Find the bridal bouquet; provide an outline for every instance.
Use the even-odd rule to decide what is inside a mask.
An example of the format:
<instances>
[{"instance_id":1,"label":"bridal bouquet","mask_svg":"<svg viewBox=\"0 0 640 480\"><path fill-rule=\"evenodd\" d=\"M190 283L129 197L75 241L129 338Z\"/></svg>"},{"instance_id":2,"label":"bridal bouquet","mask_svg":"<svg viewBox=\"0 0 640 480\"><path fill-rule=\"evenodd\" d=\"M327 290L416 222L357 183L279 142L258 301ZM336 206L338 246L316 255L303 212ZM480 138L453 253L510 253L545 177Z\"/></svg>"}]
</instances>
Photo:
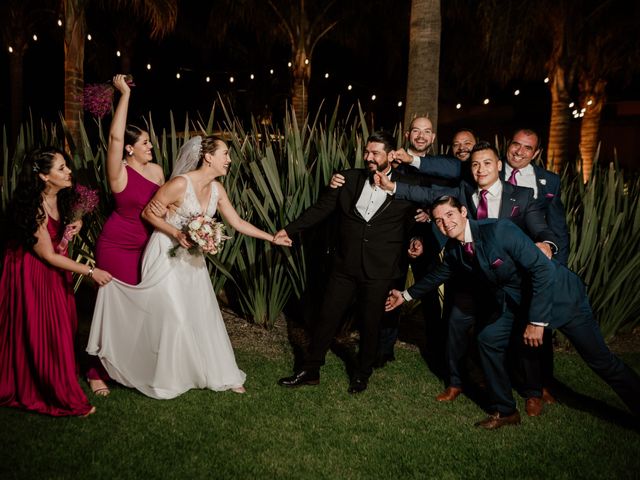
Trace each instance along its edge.
<instances>
[{"instance_id":1,"label":"bridal bouquet","mask_svg":"<svg viewBox=\"0 0 640 480\"><path fill-rule=\"evenodd\" d=\"M232 237L224 235L224 224L209 216L199 214L191 217L187 220L181 230L194 245L187 250L190 254L194 255L201 252L216 254L222 249L224 242ZM178 244L169 250L169 257L175 257L178 249L182 247Z\"/></svg>"},{"instance_id":2,"label":"bridal bouquet","mask_svg":"<svg viewBox=\"0 0 640 480\"><path fill-rule=\"evenodd\" d=\"M77 184L75 188L76 196L76 201L72 207L71 212L71 223L72 223L80 219L85 215L92 213L99 204L99 200L98 191L79 184ZM63 236L57 248L61 253L65 251L69 243L73 237L71 225L67 225L63 234Z\"/></svg>"}]
</instances>

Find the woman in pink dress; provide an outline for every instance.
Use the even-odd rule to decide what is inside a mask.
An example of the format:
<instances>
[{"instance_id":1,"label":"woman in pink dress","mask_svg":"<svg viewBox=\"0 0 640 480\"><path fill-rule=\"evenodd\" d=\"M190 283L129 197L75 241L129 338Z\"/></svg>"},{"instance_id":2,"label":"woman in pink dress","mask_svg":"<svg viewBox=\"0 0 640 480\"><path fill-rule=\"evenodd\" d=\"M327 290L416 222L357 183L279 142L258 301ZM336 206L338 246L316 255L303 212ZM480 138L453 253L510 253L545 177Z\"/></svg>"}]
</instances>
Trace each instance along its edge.
<instances>
[{"instance_id":1,"label":"woman in pink dress","mask_svg":"<svg viewBox=\"0 0 640 480\"><path fill-rule=\"evenodd\" d=\"M106 222L96 244L96 265L109 271L115 278L132 285L139 284L142 254L152 232L152 227L142 221L141 212L164 181L164 172L159 165L152 163L152 147L148 132L131 125L126 125L128 107L131 90L124 75L116 75L113 79L113 85L121 94L110 128L106 167L108 181L115 203L115 209ZM92 390L96 395L107 396L110 392L106 384L109 377L96 357L91 357L89 369L86 376Z\"/></svg>"},{"instance_id":2,"label":"woman in pink dress","mask_svg":"<svg viewBox=\"0 0 640 480\"><path fill-rule=\"evenodd\" d=\"M101 286L111 281L111 275L103 270L78 263L68 258L66 248L59 244L66 226L71 225L70 233L77 234L82 222L69 223L72 204L75 198L70 170L64 153L54 148L37 149L25 160L9 211L12 217L11 239L8 243L0 285L0 405L20 408L53 416L86 415L94 412L78 382L74 342L77 321L71 272L90 276Z\"/></svg>"}]
</instances>

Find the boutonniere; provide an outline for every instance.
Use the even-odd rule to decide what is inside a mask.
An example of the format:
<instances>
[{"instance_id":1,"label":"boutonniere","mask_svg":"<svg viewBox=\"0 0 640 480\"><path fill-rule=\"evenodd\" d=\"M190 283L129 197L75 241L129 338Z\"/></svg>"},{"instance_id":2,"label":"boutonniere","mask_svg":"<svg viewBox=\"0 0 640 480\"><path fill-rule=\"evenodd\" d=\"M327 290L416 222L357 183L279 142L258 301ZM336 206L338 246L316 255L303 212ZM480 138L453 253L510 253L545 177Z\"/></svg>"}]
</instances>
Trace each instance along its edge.
<instances>
[{"instance_id":1,"label":"boutonniere","mask_svg":"<svg viewBox=\"0 0 640 480\"><path fill-rule=\"evenodd\" d=\"M518 205L514 205L512 208L510 217L511 216L512 217L518 216L520 212L519 206Z\"/></svg>"},{"instance_id":2,"label":"boutonniere","mask_svg":"<svg viewBox=\"0 0 640 480\"><path fill-rule=\"evenodd\" d=\"M546 179L542 178L540 180L539 178L539 183L543 185L546 185L547 181L546 183Z\"/></svg>"},{"instance_id":3,"label":"boutonniere","mask_svg":"<svg viewBox=\"0 0 640 480\"><path fill-rule=\"evenodd\" d=\"M491 267L492 269L496 269L498 268L504 263L502 259L498 258L491 263Z\"/></svg>"}]
</instances>

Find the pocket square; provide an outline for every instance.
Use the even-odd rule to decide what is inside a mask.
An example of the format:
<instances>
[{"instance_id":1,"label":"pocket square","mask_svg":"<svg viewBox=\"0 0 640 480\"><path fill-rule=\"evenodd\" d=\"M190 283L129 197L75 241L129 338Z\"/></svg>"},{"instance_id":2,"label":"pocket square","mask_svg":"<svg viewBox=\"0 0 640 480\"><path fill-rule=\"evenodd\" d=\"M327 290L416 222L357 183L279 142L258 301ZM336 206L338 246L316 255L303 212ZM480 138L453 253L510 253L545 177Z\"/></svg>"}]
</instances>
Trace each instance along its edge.
<instances>
[{"instance_id":1,"label":"pocket square","mask_svg":"<svg viewBox=\"0 0 640 480\"><path fill-rule=\"evenodd\" d=\"M511 216L512 217L518 216L520 213L520 209L518 205L514 205L512 208L510 217Z\"/></svg>"},{"instance_id":2,"label":"pocket square","mask_svg":"<svg viewBox=\"0 0 640 480\"><path fill-rule=\"evenodd\" d=\"M492 269L496 269L498 268L504 263L502 259L498 258L491 263L491 267Z\"/></svg>"},{"instance_id":3,"label":"pocket square","mask_svg":"<svg viewBox=\"0 0 640 480\"><path fill-rule=\"evenodd\" d=\"M545 196L547 198L553 198L556 196L552 193L546 193Z\"/></svg>"}]
</instances>

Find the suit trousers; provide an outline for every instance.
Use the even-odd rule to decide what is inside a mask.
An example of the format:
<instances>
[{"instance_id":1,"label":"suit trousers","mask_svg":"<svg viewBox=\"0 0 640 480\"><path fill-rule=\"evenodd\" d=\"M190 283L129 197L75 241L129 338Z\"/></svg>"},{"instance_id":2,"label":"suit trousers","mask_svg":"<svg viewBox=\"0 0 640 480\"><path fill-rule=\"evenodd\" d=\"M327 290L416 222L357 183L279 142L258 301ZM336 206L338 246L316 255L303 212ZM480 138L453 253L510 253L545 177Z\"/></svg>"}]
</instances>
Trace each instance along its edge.
<instances>
[{"instance_id":1,"label":"suit trousers","mask_svg":"<svg viewBox=\"0 0 640 480\"><path fill-rule=\"evenodd\" d=\"M558 328L571 342L590 368L614 389L630 410L636 414L640 413L640 377L609 350L603 338L585 295L580 308L576 310L567 323ZM489 389L491 410L507 415L513 412L516 408L505 360L505 354L513 326L514 314L507 308L499 319L483 328L478 337L479 350Z\"/></svg>"},{"instance_id":2,"label":"suit trousers","mask_svg":"<svg viewBox=\"0 0 640 480\"><path fill-rule=\"evenodd\" d=\"M382 317L384 313L384 305L394 279L369 279L362 271L355 275L343 272L338 267L332 271L322 304L318 321L313 330L308 352L302 367L305 370L317 370L324 364L326 354L329 349L333 339L341 324L347 311L355 299L356 305L356 311L360 326L360 337L358 359L355 375L360 377L367 378L371 375L376 354Z\"/></svg>"},{"instance_id":3,"label":"suit trousers","mask_svg":"<svg viewBox=\"0 0 640 480\"><path fill-rule=\"evenodd\" d=\"M587 364L594 372L610 385L632 412L640 415L640 376L629 367L619 358L610 351L594 318L586 297L579 311L568 323L558 328L570 341Z\"/></svg>"},{"instance_id":4,"label":"suit trousers","mask_svg":"<svg viewBox=\"0 0 640 480\"><path fill-rule=\"evenodd\" d=\"M471 341L471 330L474 326L476 321L474 304L472 294L467 291L457 289L452 292L452 305L449 317L448 335L446 345L446 355L449 373L449 386L460 388L463 386L464 367L463 362L468 352Z\"/></svg>"}]
</instances>

